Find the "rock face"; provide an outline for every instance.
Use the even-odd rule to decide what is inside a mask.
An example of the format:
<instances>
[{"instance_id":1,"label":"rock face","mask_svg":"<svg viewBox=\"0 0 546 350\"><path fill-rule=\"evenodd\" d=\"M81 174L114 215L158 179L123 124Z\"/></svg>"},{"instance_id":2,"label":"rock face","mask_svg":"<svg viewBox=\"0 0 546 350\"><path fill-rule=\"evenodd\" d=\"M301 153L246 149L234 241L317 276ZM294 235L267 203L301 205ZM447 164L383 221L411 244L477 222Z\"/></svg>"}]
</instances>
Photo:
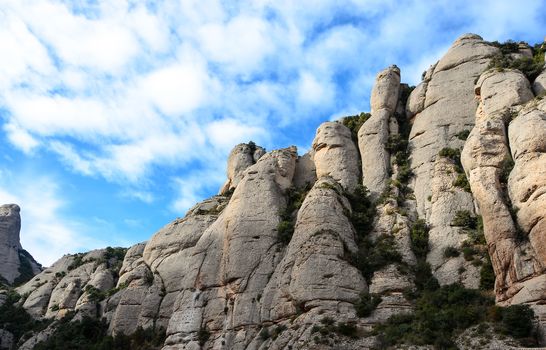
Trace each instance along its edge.
<instances>
[{"instance_id":1,"label":"rock face","mask_svg":"<svg viewBox=\"0 0 546 350\"><path fill-rule=\"evenodd\" d=\"M25 282L33 276L41 271L41 265L36 262L29 253L22 248L20 242L20 230L21 226L20 209L18 205L14 204L0 205L0 278L5 280L8 284Z\"/></svg>"},{"instance_id":2,"label":"rock face","mask_svg":"<svg viewBox=\"0 0 546 350\"><path fill-rule=\"evenodd\" d=\"M389 130L390 121L393 116L399 98L400 78L400 72L399 68L395 66L391 66L378 74L371 96L371 118L365 122L358 132L359 147L362 160L363 185L369 189L373 197L376 198L385 190L389 178L390 164L390 155L386 148L387 141L390 133Z\"/></svg>"},{"instance_id":3,"label":"rock face","mask_svg":"<svg viewBox=\"0 0 546 350\"><path fill-rule=\"evenodd\" d=\"M533 82L516 69L489 69L491 58L502 53L500 49L471 33L457 39L445 55L424 73L423 80L408 96L410 88L401 82L401 71L394 65L378 73L371 95L371 116L358 128L344 121L320 124L309 152L299 157L295 146L268 152L252 143L236 145L228 158L227 179L219 194L201 202L154 234L149 240L126 249L110 248L64 257L16 290L26 297L19 303L35 318L59 319L68 314L105 318L111 335L132 334L140 328L167 331L162 349L366 349L383 347L382 338L369 332L373 326L397 314L400 320L420 306L412 296L424 290L423 274L433 286L459 283L470 289L484 288L482 279L487 266L492 267L496 278L494 292L498 305L529 304L534 310L543 335L546 325L546 99L540 98L543 73ZM512 346L516 340L492 335L494 325L470 328L453 340L461 348L483 347L490 338L489 348ZM18 207L2 207L5 219L0 223L18 249ZM31 336L21 347L29 349L55 331L54 322L48 328ZM520 46L510 57L516 59L534 54L528 46ZM0 303L7 299L7 293L0 293ZM359 337L349 337L342 332L353 332Z\"/></svg>"}]
</instances>

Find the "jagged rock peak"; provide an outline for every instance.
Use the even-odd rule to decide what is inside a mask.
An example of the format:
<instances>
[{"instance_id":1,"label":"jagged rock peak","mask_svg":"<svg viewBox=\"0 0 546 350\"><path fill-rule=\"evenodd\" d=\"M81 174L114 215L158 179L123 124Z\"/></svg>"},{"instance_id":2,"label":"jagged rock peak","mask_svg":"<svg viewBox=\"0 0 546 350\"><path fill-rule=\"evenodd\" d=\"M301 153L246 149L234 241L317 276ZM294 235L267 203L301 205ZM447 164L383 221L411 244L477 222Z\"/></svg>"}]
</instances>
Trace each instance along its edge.
<instances>
[{"instance_id":1,"label":"jagged rock peak","mask_svg":"<svg viewBox=\"0 0 546 350\"><path fill-rule=\"evenodd\" d=\"M24 250L21 246L20 239L21 219L20 214L20 207L16 204L5 204L0 206L0 277L8 284L25 282L41 271L41 265L36 262L29 253Z\"/></svg>"},{"instance_id":2,"label":"jagged rock peak","mask_svg":"<svg viewBox=\"0 0 546 350\"><path fill-rule=\"evenodd\" d=\"M250 166L256 163L265 153L265 149L257 145L252 141L248 143L242 143L235 146L229 154L227 166L227 180L220 190L220 194L222 195L234 190L237 186L241 179L244 171Z\"/></svg>"}]
</instances>

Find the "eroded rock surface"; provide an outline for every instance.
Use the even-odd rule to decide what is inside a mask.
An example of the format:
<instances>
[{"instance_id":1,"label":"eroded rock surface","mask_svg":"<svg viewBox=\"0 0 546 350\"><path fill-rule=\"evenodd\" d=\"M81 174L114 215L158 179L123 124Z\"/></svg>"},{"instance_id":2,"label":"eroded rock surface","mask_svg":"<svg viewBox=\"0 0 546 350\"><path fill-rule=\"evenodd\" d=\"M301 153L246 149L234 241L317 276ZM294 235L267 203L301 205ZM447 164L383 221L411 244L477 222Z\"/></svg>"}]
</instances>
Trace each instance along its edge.
<instances>
[{"instance_id":1,"label":"eroded rock surface","mask_svg":"<svg viewBox=\"0 0 546 350\"><path fill-rule=\"evenodd\" d=\"M35 261L31 255L23 249L20 243L20 232L21 226L20 209L18 205L14 204L6 204L0 206L0 279L4 279L8 284L25 282L33 276L41 271L41 265Z\"/></svg>"}]
</instances>

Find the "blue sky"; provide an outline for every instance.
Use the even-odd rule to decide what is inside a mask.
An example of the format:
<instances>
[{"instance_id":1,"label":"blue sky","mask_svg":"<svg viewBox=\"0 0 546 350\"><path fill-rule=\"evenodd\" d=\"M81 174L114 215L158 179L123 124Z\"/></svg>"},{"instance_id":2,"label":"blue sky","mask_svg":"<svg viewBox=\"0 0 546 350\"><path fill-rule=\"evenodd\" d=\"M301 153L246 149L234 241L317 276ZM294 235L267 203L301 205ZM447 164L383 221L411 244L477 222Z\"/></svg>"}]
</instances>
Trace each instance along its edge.
<instances>
[{"instance_id":1,"label":"blue sky","mask_svg":"<svg viewBox=\"0 0 546 350\"><path fill-rule=\"evenodd\" d=\"M437 60L455 38L466 32L478 33L488 40L541 42L546 34L546 2L501 0L467 1L299 1L267 0L247 1L183 0L179 1L39 0L0 0L0 203L16 202L22 206L22 245L46 266L65 254L107 246L126 246L146 240L158 229L180 215L196 202L216 193L225 179L226 156L235 144L252 140L270 150L295 144L302 154L311 144L316 127L322 122L369 109L369 94L377 71L394 63L402 69L402 81L416 85L425 69Z\"/></svg>"}]
</instances>

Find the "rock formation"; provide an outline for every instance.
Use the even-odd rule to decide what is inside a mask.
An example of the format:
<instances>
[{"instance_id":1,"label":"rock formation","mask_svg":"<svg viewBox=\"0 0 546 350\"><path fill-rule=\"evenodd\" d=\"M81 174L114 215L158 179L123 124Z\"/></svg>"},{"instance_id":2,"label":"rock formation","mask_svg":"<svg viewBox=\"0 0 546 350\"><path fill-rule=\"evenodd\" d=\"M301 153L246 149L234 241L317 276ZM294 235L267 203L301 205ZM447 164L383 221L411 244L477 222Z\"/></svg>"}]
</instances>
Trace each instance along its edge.
<instances>
[{"instance_id":1,"label":"rock formation","mask_svg":"<svg viewBox=\"0 0 546 350\"><path fill-rule=\"evenodd\" d=\"M37 263L31 255L21 247L20 240L20 231L21 225L20 210L19 206L12 204L0 205L0 282L3 280L6 284L20 283L25 282L41 271L41 265Z\"/></svg>"},{"instance_id":2,"label":"rock formation","mask_svg":"<svg viewBox=\"0 0 546 350\"><path fill-rule=\"evenodd\" d=\"M53 335L59 319L75 312L74 321L87 316L106 319L109 335L131 334L142 329L165 329L166 337L161 349L365 349L385 346L384 336L370 331L391 318L405 327L413 318L407 314L427 309L414 300L441 287L493 289L487 273L492 266L496 301L501 306L524 304L532 306L543 343L546 326L546 195L546 100L542 99L545 72L530 76L506 66L494 66L528 58L535 53L528 45L516 45L510 53L472 33L458 37L445 55L424 73L422 82L412 90L401 82L401 70L393 65L378 74L371 96L371 115L358 123L326 122L319 126L310 152L299 157L295 146L269 152L251 142L235 146L228 158L227 179L219 194L201 202L143 242L127 249L110 248L64 257L16 290L25 297L18 303L35 318L56 319L50 326L18 344L24 350ZM463 349L488 343L491 349L517 344L514 339L493 335L495 327L484 323L471 327L450 341ZM467 292L463 296L487 302L482 293ZM8 297L0 293L0 304ZM13 220L11 231L20 224Z\"/></svg>"}]
</instances>

